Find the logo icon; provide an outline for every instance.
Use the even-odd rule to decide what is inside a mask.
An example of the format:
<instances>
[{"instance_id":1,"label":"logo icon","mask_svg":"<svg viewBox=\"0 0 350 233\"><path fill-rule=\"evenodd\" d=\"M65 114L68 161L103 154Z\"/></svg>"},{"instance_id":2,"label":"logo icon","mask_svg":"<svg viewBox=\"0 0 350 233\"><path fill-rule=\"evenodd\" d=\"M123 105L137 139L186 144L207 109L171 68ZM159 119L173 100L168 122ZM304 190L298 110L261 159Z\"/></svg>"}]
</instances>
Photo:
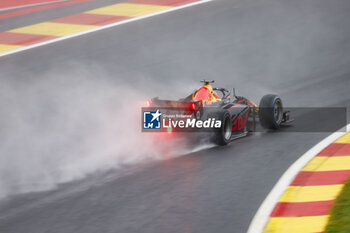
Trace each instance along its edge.
<instances>
[{"instance_id":1,"label":"logo icon","mask_svg":"<svg viewBox=\"0 0 350 233\"><path fill-rule=\"evenodd\" d=\"M158 110L156 112L154 111L144 111L143 114L143 128L146 129L160 129L161 127L161 113L158 108Z\"/></svg>"}]
</instances>

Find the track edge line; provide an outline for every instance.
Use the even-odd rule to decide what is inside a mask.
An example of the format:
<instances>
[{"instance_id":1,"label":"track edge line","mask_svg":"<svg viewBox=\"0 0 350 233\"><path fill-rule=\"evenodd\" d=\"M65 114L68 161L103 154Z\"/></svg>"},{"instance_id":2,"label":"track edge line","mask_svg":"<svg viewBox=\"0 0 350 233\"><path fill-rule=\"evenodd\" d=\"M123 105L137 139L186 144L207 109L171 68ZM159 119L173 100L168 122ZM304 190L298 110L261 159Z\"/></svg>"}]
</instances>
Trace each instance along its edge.
<instances>
[{"instance_id":1,"label":"track edge line","mask_svg":"<svg viewBox=\"0 0 350 233\"><path fill-rule=\"evenodd\" d=\"M59 37L55 39L27 46L17 49L2 53L0 53L0 58L9 55L17 53L28 50L34 48L50 44L68 39L91 33L94 32L124 24L135 21L167 13L181 9L201 4L213 1L215 0L200 0L198 1L170 8L169 9L141 16L135 17L114 23L102 26L99 26L95 28L77 33L72 34L70 35Z\"/></svg>"},{"instance_id":2,"label":"track edge line","mask_svg":"<svg viewBox=\"0 0 350 233\"><path fill-rule=\"evenodd\" d=\"M345 126L345 132L339 132L340 130L331 134L318 143L306 152L288 168L278 181L274 186L260 206L252 220L249 226L247 233L262 233L270 217L271 212L284 192L288 187L295 177L304 166L313 158L320 152L328 146L337 139L346 134L346 133L350 128L350 124Z\"/></svg>"}]
</instances>

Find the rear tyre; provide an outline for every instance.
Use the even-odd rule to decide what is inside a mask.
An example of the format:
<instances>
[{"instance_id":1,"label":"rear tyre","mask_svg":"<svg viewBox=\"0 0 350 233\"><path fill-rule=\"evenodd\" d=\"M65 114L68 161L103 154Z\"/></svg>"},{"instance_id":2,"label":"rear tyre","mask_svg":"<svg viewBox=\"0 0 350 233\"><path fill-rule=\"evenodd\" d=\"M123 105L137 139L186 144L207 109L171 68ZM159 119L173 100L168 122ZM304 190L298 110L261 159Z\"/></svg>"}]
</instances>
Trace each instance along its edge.
<instances>
[{"instance_id":1,"label":"rear tyre","mask_svg":"<svg viewBox=\"0 0 350 233\"><path fill-rule=\"evenodd\" d=\"M227 112L223 115L222 119L222 123L221 127L216 133L215 138L215 142L219 145L227 145L230 141L232 134L232 123L231 118L228 112Z\"/></svg>"},{"instance_id":2,"label":"rear tyre","mask_svg":"<svg viewBox=\"0 0 350 233\"><path fill-rule=\"evenodd\" d=\"M278 129L283 119L283 108L282 101L279 96L271 94L270 94L263 96L260 102L259 107L259 117L260 123L264 128L269 129Z\"/></svg>"}]
</instances>

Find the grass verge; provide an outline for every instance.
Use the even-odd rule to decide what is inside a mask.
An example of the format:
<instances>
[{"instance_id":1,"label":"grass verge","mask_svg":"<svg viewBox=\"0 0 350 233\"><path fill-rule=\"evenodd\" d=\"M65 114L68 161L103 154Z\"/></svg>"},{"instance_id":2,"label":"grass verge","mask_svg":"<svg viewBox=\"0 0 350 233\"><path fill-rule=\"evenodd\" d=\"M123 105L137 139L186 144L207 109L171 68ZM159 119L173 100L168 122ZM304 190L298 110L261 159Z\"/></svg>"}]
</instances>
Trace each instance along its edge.
<instances>
[{"instance_id":1,"label":"grass verge","mask_svg":"<svg viewBox=\"0 0 350 233\"><path fill-rule=\"evenodd\" d=\"M344 188L343 189L333 205L331 210L330 213L330 218L328 224L326 228L325 233L350 233L350 177L345 184Z\"/></svg>"}]
</instances>

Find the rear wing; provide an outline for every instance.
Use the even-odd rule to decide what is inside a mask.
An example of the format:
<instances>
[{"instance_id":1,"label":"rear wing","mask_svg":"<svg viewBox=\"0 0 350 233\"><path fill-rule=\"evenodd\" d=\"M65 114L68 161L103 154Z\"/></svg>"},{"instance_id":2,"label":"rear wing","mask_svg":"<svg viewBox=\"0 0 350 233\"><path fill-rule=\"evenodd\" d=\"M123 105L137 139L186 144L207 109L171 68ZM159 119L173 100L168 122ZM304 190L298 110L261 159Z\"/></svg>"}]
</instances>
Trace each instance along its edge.
<instances>
[{"instance_id":1,"label":"rear wing","mask_svg":"<svg viewBox=\"0 0 350 233\"><path fill-rule=\"evenodd\" d=\"M183 99L185 100L180 100L176 101L172 100L164 100L160 99L157 97L153 98L152 98L150 102L150 107L160 107L179 108L183 108L191 110L199 110L203 105L202 101L197 101L189 100Z\"/></svg>"}]
</instances>

